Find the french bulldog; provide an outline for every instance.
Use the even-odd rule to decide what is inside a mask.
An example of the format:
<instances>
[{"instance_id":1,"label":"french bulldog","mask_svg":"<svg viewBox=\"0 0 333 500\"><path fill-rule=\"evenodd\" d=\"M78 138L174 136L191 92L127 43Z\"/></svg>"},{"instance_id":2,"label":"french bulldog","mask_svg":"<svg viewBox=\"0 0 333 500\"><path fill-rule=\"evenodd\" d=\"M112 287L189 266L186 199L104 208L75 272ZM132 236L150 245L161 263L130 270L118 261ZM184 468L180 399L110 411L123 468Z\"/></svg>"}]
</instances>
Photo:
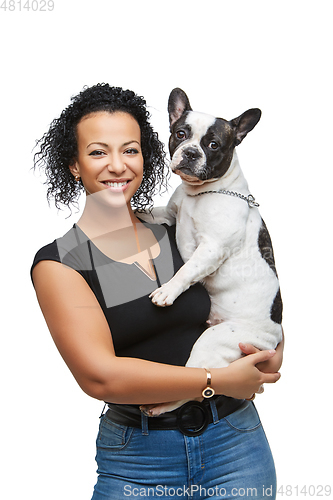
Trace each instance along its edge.
<instances>
[{"instance_id":1,"label":"french bulldog","mask_svg":"<svg viewBox=\"0 0 333 500\"><path fill-rule=\"evenodd\" d=\"M154 222L176 224L176 239L179 250L185 263L172 279L153 292L150 296L154 304L162 307L171 306L180 294L193 284L199 281L206 287L211 299L211 310L208 322L211 326L206 329L194 345L186 366L208 368L224 367L241 356L239 342L252 344L261 350L274 349L282 339L282 302L270 236L240 167L235 149L260 120L261 113L260 109L250 109L231 121L193 111L188 98L184 91L176 87L170 94L168 105L171 134L169 144L172 171L181 177L182 183L175 191L166 207L158 207L153 210ZM174 409L185 402L158 405L150 408L149 415L156 415Z\"/></svg>"}]
</instances>

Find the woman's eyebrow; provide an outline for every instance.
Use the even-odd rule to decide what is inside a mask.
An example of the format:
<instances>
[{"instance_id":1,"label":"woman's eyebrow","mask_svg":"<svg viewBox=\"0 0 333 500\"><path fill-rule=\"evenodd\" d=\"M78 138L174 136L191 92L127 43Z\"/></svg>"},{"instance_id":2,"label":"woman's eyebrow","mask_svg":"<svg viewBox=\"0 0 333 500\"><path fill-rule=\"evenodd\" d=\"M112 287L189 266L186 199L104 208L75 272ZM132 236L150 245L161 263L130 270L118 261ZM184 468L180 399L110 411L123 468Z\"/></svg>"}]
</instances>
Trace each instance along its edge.
<instances>
[{"instance_id":1,"label":"woman's eyebrow","mask_svg":"<svg viewBox=\"0 0 333 500\"><path fill-rule=\"evenodd\" d=\"M129 141L123 144L123 146L126 146L132 143L137 143L140 147L140 142L136 140L133 140Z\"/></svg>"},{"instance_id":2,"label":"woman's eyebrow","mask_svg":"<svg viewBox=\"0 0 333 500\"><path fill-rule=\"evenodd\" d=\"M107 148L108 146L108 144L100 142L94 142L90 143L87 147L87 149L92 145L97 144L95 145L99 145Z\"/></svg>"},{"instance_id":3,"label":"woman's eyebrow","mask_svg":"<svg viewBox=\"0 0 333 500\"><path fill-rule=\"evenodd\" d=\"M87 146L87 150L90 146L95 145L97 145L102 146L106 148L108 147L108 144L101 142L92 142ZM140 145L139 141L135 140L131 140L123 144L123 146L126 146L132 143L138 143L136 144Z\"/></svg>"}]
</instances>

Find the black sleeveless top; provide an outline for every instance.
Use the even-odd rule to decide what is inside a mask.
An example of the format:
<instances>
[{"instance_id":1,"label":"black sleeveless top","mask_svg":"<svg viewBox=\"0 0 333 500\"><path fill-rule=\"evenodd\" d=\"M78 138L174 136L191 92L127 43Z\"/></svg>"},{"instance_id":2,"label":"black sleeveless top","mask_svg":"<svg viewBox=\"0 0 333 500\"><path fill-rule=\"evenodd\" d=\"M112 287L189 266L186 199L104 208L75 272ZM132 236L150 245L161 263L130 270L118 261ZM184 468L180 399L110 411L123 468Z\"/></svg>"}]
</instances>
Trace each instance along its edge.
<instances>
[{"instance_id":1,"label":"black sleeveless top","mask_svg":"<svg viewBox=\"0 0 333 500\"><path fill-rule=\"evenodd\" d=\"M153 232L160 246L160 254L153 261L157 278L156 281L151 279L135 264L127 264L114 261L101 252L76 225L66 234L52 243L41 248L36 254L31 271L37 263L43 260L51 260L60 262L72 268L82 275L95 295L105 315L111 331L116 355L139 358L157 362L183 366L187 361L193 344L207 327L206 322L210 309L210 299L204 287L199 283L192 286L177 298L172 306L163 308L155 306L148 295L159 286L168 281L183 264L175 242L175 226L146 224Z\"/></svg>"}]
</instances>

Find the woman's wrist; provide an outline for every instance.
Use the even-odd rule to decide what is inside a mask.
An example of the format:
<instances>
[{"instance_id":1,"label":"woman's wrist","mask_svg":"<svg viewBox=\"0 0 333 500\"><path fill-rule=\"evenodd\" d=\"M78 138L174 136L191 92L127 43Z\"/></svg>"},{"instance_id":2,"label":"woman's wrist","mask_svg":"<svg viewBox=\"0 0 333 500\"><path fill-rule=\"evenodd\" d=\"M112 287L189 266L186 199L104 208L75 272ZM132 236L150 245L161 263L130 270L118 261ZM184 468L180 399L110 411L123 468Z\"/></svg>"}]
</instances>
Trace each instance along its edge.
<instances>
[{"instance_id":1,"label":"woman's wrist","mask_svg":"<svg viewBox=\"0 0 333 500\"><path fill-rule=\"evenodd\" d=\"M210 369L204 368L207 377L206 386L202 392L202 395L205 399L210 398L215 395L215 391L212 386L212 377Z\"/></svg>"},{"instance_id":2,"label":"woman's wrist","mask_svg":"<svg viewBox=\"0 0 333 500\"><path fill-rule=\"evenodd\" d=\"M223 395L227 395L226 392L227 382L228 376L227 369L225 368L212 368L214 369L210 369L211 377L211 386L214 390L215 394Z\"/></svg>"}]
</instances>

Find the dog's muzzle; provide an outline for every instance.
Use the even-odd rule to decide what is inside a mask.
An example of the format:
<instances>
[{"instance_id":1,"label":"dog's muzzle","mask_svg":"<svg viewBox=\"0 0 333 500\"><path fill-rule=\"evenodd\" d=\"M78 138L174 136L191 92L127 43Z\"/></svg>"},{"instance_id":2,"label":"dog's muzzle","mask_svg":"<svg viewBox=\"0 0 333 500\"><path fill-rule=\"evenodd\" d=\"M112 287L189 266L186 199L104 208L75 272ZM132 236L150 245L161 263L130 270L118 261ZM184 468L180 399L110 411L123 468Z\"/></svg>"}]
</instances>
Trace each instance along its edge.
<instances>
[{"instance_id":1,"label":"dog's muzzle","mask_svg":"<svg viewBox=\"0 0 333 500\"><path fill-rule=\"evenodd\" d=\"M183 152L183 156L185 159L190 161L194 161L202 157L202 155L198 149L194 147L187 147L189 148L184 148Z\"/></svg>"}]
</instances>

